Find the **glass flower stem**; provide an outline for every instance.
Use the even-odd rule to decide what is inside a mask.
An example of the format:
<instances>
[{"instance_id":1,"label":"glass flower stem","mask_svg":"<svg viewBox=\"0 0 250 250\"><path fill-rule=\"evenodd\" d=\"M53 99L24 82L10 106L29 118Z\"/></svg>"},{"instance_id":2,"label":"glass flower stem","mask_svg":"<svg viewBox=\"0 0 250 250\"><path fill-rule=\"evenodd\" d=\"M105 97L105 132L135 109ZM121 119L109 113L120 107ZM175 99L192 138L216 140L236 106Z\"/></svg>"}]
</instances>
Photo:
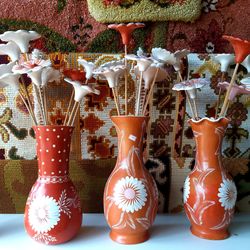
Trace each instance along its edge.
<instances>
[{"instance_id":1,"label":"glass flower stem","mask_svg":"<svg viewBox=\"0 0 250 250\"><path fill-rule=\"evenodd\" d=\"M143 73L141 70L140 75L139 85L138 89L136 101L136 109L135 116L139 116L140 101L141 95L142 85Z\"/></svg>"},{"instance_id":2,"label":"glass flower stem","mask_svg":"<svg viewBox=\"0 0 250 250\"><path fill-rule=\"evenodd\" d=\"M142 106L142 110L141 111L143 116L143 108L146 100L147 92L148 94L148 89L145 89L145 92L143 96L141 97L143 98L141 104L142 104L141 108Z\"/></svg>"},{"instance_id":3,"label":"glass flower stem","mask_svg":"<svg viewBox=\"0 0 250 250\"><path fill-rule=\"evenodd\" d=\"M21 75L21 83L22 83L26 98L27 98L28 105L32 116L35 122L36 125L37 123L34 112L32 106L29 94L24 80L23 75Z\"/></svg>"},{"instance_id":4,"label":"glass flower stem","mask_svg":"<svg viewBox=\"0 0 250 250\"><path fill-rule=\"evenodd\" d=\"M156 80L159 70L159 67L158 67L155 73L154 78L149 91L145 104L143 108L143 115L145 115L147 107L148 104L152 93L153 93L153 90Z\"/></svg>"},{"instance_id":5,"label":"glass flower stem","mask_svg":"<svg viewBox=\"0 0 250 250\"><path fill-rule=\"evenodd\" d=\"M78 102L74 102L73 109L72 107L72 112L70 114L67 124L67 126L70 126L72 118L73 118L74 112L77 107Z\"/></svg>"},{"instance_id":6,"label":"glass flower stem","mask_svg":"<svg viewBox=\"0 0 250 250\"><path fill-rule=\"evenodd\" d=\"M77 115L80 108L80 104L78 101L76 109L74 116L72 120L72 122L70 126L74 126L75 120Z\"/></svg>"},{"instance_id":7,"label":"glass flower stem","mask_svg":"<svg viewBox=\"0 0 250 250\"><path fill-rule=\"evenodd\" d=\"M188 91L185 90L185 93L187 98L188 104L189 104L192 115L192 118L196 118L195 112L191 103L190 97ZM178 75L181 82L183 82L183 79L180 71L178 71Z\"/></svg>"},{"instance_id":8,"label":"glass flower stem","mask_svg":"<svg viewBox=\"0 0 250 250\"><path fill-rule=\"evenodd\" d=\"M38 90L40 98L42 111L43 113L44 121L45 125L47 125L47 121L45 113L44 102L44 100L41 89L39 86Z\"/></svg>"},{"instance_id":9,"label":"glass flower stem","mask_svg":"<svg viewBox=\"0 0 250 250\"><path fill-rule=\"evenodd\" d=\"M127 67L128 65L126 57L127 53L127 45L124 46L125 56L125 68L126 66L125 72L125 76L124 74L125 80L125 115L128 115L128 80Z\"/></svg>"},{"instance_id":10,"label":"glass flower stem","mask_svg":"<svg viewBox=\"0 0 250 250\"><path fill-rule=\"evenodd\" d=\"M47 99L46 86L44 86L42 90L43 90L43 94L44 108L46 120L48 123L48 114Z\"/></svg>"},{"instance_id":11,"label":"glass flower stem","mask_svg":"<svg viewBox=\"0 0 250 250\"><path fill-rule=\"evenodd\" d=\"M44 119L43 114L41 102L39 95L39 92L37 87L34 83L33 86L34 88L37 101L40 113L41 117L40 115L41 118L40 120L39 118L40 122L42 118L43 121L42 121L44 124Z\"/></svg>"},{"instance_id":12,"label":"glass flower stem","mask_svg":"<svg viewBox=\"0 0 250 250\"><path fill-rule=\"evenodd\" d=\"M24 96L22 94L20 90L19 93L19 94L24 104L28 111L35 126L37 126L38 125L36 120L34 116L33 118L33 113L32 113L28 104L25 100Z\"/></svg>"},{"instance_id":13,"label":"glass flower stem","mask_svg":"<svg viewBox=\"0 0 250 250\"><path fill-rule=\"evenodd\" d=\"M221 111L219 115L219 117L223 117L226 113L227 112L228 102L229 96L231 91L236 78L237 71L239 66L239 63L237 63L234 70L233 75L232 77L228 88L226 94L223 104Z\"/></svg>"},{"instance_id":14,"label":"glass flower stem","mask_svg":"<svg viewBox=\"0 0 250 250\"><path fill-rule=\"evenodd\" d=\"M66 114L63 125L64 127L66 125L69 114L70 108L71 108L74 97L74 90L73 88L69 103L66 113Z\"/></svg>"},{"instance_id":15,"label":"glass flower stem","mask_svg":"<svg viewBox=\"0 0 250 250\"><path fill-rule=\"evenodd\" d=\"M199 118L197 108L197 102L195 97L193 100L194 108L194 112L196 120L200 119Z\"/></svg>"},{"instance_id":16,"label":"glass flower stem","mask_svg":"<svg viewBox=\"0 0 250 250\"><path fill-rule=\"evenodd\" d=\"M117 100L117 102L119 110L120 110L120 104L119 95L118 86L116 86L115 89Z\"/></svg>"},{"instance_id":17,"label":"glass flower stem","mask_svg":"<svg viewBox=\"0 0 250 250\"><path fill-rule=\"evenodd\" d=\"M119 117L120 116L120 112L118 104L116 95L115 90L116 89L112 88L112 92L113 94L116 107L117 111Z\"/></svg>"}]
</instances>

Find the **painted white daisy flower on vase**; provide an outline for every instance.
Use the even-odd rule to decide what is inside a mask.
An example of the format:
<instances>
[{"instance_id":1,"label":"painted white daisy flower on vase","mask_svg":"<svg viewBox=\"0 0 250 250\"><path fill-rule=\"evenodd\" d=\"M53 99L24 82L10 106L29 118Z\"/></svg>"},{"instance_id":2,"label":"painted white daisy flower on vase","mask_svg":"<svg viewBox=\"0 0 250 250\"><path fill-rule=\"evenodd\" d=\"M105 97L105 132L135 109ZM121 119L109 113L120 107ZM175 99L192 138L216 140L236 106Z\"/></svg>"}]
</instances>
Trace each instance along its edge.
<instances>
[{"instance_id":1,"label":"painted white daisy flower on vase","mask_svg":"<svg viewBox=\"0 0 250 250\"><path fill-rule=\"evenodd\" d=\"M233 181L228 179L225 179L221 184L219 190L218 197L220 198L219 200L221 204L221 206L225 208L225 210L229 210L234 208L236 202L237 196L237 190L235 185Z\"/></svg>"},{"instance_id":2,"label":"painted white daisy flower on vase","mask_svg":"<svg viewBox=\"0 0 250 250\"><path fill-rule=\"evenodd\" d=\"M188 176L185 181L184 183L183 194L183 199L184 203L186 203L189 197L190 193L190 180L189 176Z\"/></svg>"},{"instance_id":3,"label":"painted white daisy flower on vase","mask_svg":"<svg viewBox=\"0 0 250 250\"><path fill-rule=\"evenodd\" d=\"M46 233L48 232L56 226L60 220L60 208L58 204L54 198L47 196L41 196L43 197L38 197L34 199L30 205L28 215L29 221L32 228L35 232L40 233Z\"/></svg>"},{"instance_id":4,"label":"painted white daisy flower on vase","mask_svg":"<svg viewBox=\"0 0 250 250\"><path fill-rule=\"evenodd\" d=\"M120 179L115 186L114 191L114 196L115 204L123 211L129 213L133 213L136 211L138 211L144 207L147 200L147 194L146 189L142 181L141 181L136 178L127 176L127 177Z\"/></svg>"}]
</instances>

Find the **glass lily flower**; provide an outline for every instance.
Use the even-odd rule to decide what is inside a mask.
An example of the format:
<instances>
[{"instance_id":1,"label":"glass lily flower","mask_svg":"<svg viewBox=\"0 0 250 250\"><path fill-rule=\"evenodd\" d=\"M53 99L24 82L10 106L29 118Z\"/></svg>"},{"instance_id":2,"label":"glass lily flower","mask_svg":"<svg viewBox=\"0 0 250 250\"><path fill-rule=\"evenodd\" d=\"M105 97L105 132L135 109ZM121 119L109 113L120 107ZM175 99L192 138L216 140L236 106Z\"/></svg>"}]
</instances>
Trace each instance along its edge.
<instances>
[{"instance_id":1,"label":"glass lily flower","mask_svg":"<svg viewBox=\"0 0 250 250\"><path fill-rule=\"evenodd\" d=\"M229 66L233 64L234 64L235 56L232 54L219 54L215 56L214 55L214 59L215 61L220 63L221 72L227 72Z\"/></svg>"},{"instance_id":2,"label":"glass lily flower","mask_svg":"<svg viewBox=\"0 0 250 250\"><path fill-rule=\"evenodd\" d=\"M246 57L250 54L250 41L239 39L241 38L236 38L232 36L230 36L224 35L223 38L229 41L233 47L235 52L235 62L238 63L242 63Z\"/></svg>"},{"instance_id":3,"label":"glass lily flower","mask_svg":"<svg viewBox=\"0 0 250 250\"><path fill-rule=\"evenodd\" d=\"M241 64L242 65L246 68L248 73L250 73L250 56L249 54Z\"/></svg>"},{"instance_id":4,"label":"glass lily flower","mask_svg":"<svg viewBox=\"0 0 250 250\"><path fill-rule=\"evenodd\" d=\"M51 62L50 60L36 59L31 59L30 61L22 62L21 63L14 66L12 70L15 73L23 74L27 73L27 74L31 79L33 83L37 86L41 86L42 84L42 80L41 78L43 69L46 67L50 67L51 66Z\"/></svg>"},{"instance_id":5,"label":"glass lily flower","mask_svg":"<svg viewBox=\"0 0 250 250\"><path fill-rule=\"evenodd\" d=\"M13 41L14 42L18 45L22 53L27 53L29 48L29 42L37 39L41 37L41 35L34 31L18 30L16 31L7 31L0 35L0 39L5 42Z\"/></svg>"},{"instance_id":6,"label":"glass lily flower","mask_svg":"<svg viewBox=\"0 0 250 250\"><path fill-rule=\"evenodd\" d=\"M174 54L170 52L165 49L159 48L153 48L152 51L151 55L154 60L160 63L164 64L168 64L172 65L176 64L176 58Z\"/></svg>"},{"instance_id":7,"label":"glass lily flower","mask_svg":"<svg viewBox=\"0 0 250 250\"><path fill-rule=\"evenodd\" d=\"M178 50L174 53L175 59L175 63L173 65L174 68L177 72L181 70L181 60L188 55L190 51L186 49L182 49L184 50Z\"/></svg>"},{"instance_id":8,"label":"glass lily flower","mask_svg":"<svg viewBox=\"0 0 250 250\"><path fill-rule=\"evenodd\" d=\"M172 89L177 91L181 91L183 90L188 92L189 94L191 99L195 99L196 97L196 90L205 86L209 84L210 83L207 79L203 78L196 78L198 79L193 79L185 81L178 83L176 83Z\"/></svg>"},{"instance_id":9,"label":"glass lily flower","mask_svg":"<svg viewBox=\"0 0 250 250\"><path fill-rule=\"evenodd\" d=\"M147 90L149 90L152 83L154 79L155 73L156 75L157 69L158 67L154 64L150 65L152 66L147 67L149 68L144 72L143 71L144 88ZM156 78L156 82L159 82L164 80L168 78L169 78L169 74L162 68L159 68L159 71ZM138 78L140 76L140 72L137 66L135 68L135 74Z\"/></svg>"},{"instance_id":10,"label":"glass lily flower","mask_svg":"<svg viewBox=\"0 0 250 250\"><path fill-rule=\"evenodd\" d=\"M128 45L130 43L131 37L132 32L136 29L145 27L145 24L141 23L130 23L126 24L120 23L122 24L112 24L108 25L108 26L109 29L113 29L119 32L122 38L122 42L124 45Z\"/></svg>"},{"instance_id":11,"label":"glass lily flower","mask_svg":"<svg viewBox=\"0 0 250 250\"><path fill-rule=\"evenodd\" d=\"M243 85L248 89L250 89L250 77L246 77L248 78L245 78L240 81L242 85Z\"/></svg>"},{"instance_id":12,"label":"glass lily flower","mask_svg":"<svg viewBox=\"0 0 250 250\"><path fill-rule=\"evenodd\" d=\"M74 100L77 102L81 102L81 101L86 95L90 94L94 94L99 95L100 93L100 91L91 87L87 85L82 85L81 82L77 81L74 81L68 78L65 78L64 80L69 83L73 85L75 91L74 92Z\"/></svg>"},{"instance_id":13,"label":"glass lily flower","mask_svg":"<svg viewBox=\"0 0 250 250\"><path fill-rule=\"evenodd\" d=\"M231 101L233 101L235 97L241 94L250 94L250 90L244 85L233 84L231 91L230 91L228 100ZM217 86L221 86L220 87L227 90L230 84L231 83L225 82L221 82L217 84L219 85Z\"/></svg>"},{"instance_id":14,"label":"glass lily flower","mask_svg":"<svg viewBox=\"0 0 250 250\"><path fill-rule=\"evenodd\" d=\"M145 72L147 69L153 62L150 58L142 56L141 57L136 55L130 54L128 55L126 55L125 58L129 60L136 61L137 63L138 68L140 72Z\"/></svg>"},{"instance_id":15,"label":"glass lily flower","mask_svg":"<svg viewBox=\"0 0 250 250\"><path fill-rule=\"evenodd\" d=\"M18 45L14 42L11 41L6 44L0 44L0 53L1 55L5 55L9 56L12 62L17 61L19 60L21 55L21 51Z\"/></svg>"},{"instance_id":16,"label":"glass lily flower","mask_svg":"<svg viewBox=\"0 0 250 250\"><path fill-rule=\"evenodd\" d=\"M46 86L49 82L59 81L59 80L61 76L60 71L55 69L52 67L46 67L44 68L43 68L41 76L41 85L42 87Z\"/></svg>"},{"instance_id":17,"label":"glass lily flower","mask_svg":"<svg viewBox=\"0 0 250 250\"><path fill-rule=\"evenodd\" d=\"M20 78L20 74L16 73L14 73L13 74L12 69L14 65L14 62L8 64L4 64L0 65L0 88L4 88L8 86L12 86L15 90L19 91L20 86L19 79Z\"/></svg>"},{"instance_id":18,"label":"glass lily flower","mask_svg":"<svg viewBox=\"0 0 250 250\"><path fill-rule=\"evenodd\" d=\"M78 63L84 67L86 74L86 79L88 79L88 80L92 78L94 69L96 68L95 64L93 62L89 62L81 58L78 58Z\"/></svg>"},{"instance_id":19,"label":"glass lily flower","mask_svg":"<svg viewBox=\"0 0 250 250\"><path fill-rule=\"evenodd\" d=\"M95 71L94 72L95 75L99 75L104 77L107 81L110 88L114 88L118 86L119 82L119 78L123 75L124 75L126 67L123 65L119 66L118 66L107 68L100 68Z\"/></svg>"}]
</instances>

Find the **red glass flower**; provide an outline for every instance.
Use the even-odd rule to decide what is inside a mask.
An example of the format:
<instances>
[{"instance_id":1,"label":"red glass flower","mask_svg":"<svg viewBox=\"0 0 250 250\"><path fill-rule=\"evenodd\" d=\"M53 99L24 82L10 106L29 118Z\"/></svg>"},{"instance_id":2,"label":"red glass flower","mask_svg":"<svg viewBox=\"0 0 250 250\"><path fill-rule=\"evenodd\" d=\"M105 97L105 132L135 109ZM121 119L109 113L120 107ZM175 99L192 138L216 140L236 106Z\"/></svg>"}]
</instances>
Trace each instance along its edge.
<instances>
[{"instance_id":1,"label":"red glass flower","mask_svg":"<svg viewBox=\"0 0 250 250\"><path fill-rule=\"evenodd\" d=\"M74 81L76 81L85 82L86 78L85 77L85 72L81 71L82 70L72 69L64 69L63 72L64 76L69 78L73 80Z\"/></svg>"},{"instance_id":2,"label":"red glass flower","mask_svg":"<svg viewBox=\"0 0 250 250\"><path fill-rule=\"evenodd\" d=\"M113 29L117 31L121 34L123 44L126 45L128 45L130 41L132 32L136 29L145 27L145 24L141 23L131 23L125 24L121 23L123 24L112 24L108 25L109 30L110 29Z\"/></svg>"},{"instance_id":3,"label":"red glass flower","mask_svg":"<svg viewBox=\"0 0 250 250\"><path fill-rule=\"evenodd\" d=\"M233 47L235 52L235 62L238 63L242 63L246 57L250 54L250 41L244 40L230 36L224 35L223 38L229 41Z\"/></svg>"}]
</instances>

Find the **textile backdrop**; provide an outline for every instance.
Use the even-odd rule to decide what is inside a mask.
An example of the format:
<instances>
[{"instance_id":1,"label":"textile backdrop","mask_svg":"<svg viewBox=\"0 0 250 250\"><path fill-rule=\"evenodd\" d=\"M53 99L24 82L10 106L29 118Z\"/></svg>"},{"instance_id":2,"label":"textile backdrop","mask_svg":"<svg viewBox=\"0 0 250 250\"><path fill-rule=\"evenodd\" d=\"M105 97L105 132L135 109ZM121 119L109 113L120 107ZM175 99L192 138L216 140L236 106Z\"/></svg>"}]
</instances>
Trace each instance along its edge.
<instances>
[{"instance_id":1,"label":"textile backdrop","mask_svg":"<svg viewBox=\"0 0 250 250\"><path fill-rule=\"evenodd\" d=\"M76 58L80 55L89 60L108 61L122 56L118 54L95 54L99 53L122 52L122 46L120 38L116 31L107 30L107 25L98 23L89 15L86 1L77 0L59 1L44 1L38 5L35 0L23 1L1 0L0 5L1 10L0 19L0 33L8 30L25 29L36 30L42 34L42 38L32 44L32 48L36 47L48 52L55 51L62 51L68 54L51 54L53 63L60 63L63 57L67 57L70 67L77 67ZM250 26L244 25L249 22L250 10L247 0L222 1L212 0L201 1L202 11L201 16L194 23L172 22L147 22L144 29L135 31L129 49L133 53L139 46L149 51L152 47L161 46L173 51L177 49L187 48L196 53L190 54L183 73L198 76L205 76L211 79L212 90L207 89L199 100L199 104L204 114L210 115L214 110L217 91L215 86L221 74L218 65L212 63L213 53L229 52L232 48L220 37L224 33L250 39ZM185 94L176 95L170 88L177 77L170 69L171 79L157 84L154 93L152 113L152 128L148 139L149 145L150 159L146 165L156 180L160 195L160 212L177 212L182 211L182 188L185 177L195 164L193 159L195 148L190 129L185 122L189 116L189 111L186 107ZM116 135L109 117L113 113L115 108L112 98L112 94L105 81L99 81L98 86L102 94L97 97L88 97L82 104L72 145L71 162L71 175L80 193L84 212L95 212L102 211L102 195L104 184L114 165L117 152ZM30 120L26 110L17 94L9 89L0 89L0 160L0 212L23 212L26 197L37 174L37 168L35 158L35 141ZM249 111L250 101L246 98L240 98L230 108L228 113L232 120L231 125L226 135L223 150L226 166L234 177L239 192L237 207L239 211L250 211L250 170L249 127L250 122ZM59 125L65 116L66 107L65 99L70 97L70 88L63 81L59 84L50 84L49 99L49 114L51 122ZM239 80L247 73L244 67L240 67L238 76ZM134 90L131 85L130 101L132 106ZM71 53L73 51L79 51L91 52L91 54ZM6 57L0 57L1 63L6 63ZM137 1L130 1L132 7ZM172 0L169 4L179 2ZM113 1L105 1L108 5ZM81 132L81 137L77 136Z\"/></svg>"}]
</instances>

